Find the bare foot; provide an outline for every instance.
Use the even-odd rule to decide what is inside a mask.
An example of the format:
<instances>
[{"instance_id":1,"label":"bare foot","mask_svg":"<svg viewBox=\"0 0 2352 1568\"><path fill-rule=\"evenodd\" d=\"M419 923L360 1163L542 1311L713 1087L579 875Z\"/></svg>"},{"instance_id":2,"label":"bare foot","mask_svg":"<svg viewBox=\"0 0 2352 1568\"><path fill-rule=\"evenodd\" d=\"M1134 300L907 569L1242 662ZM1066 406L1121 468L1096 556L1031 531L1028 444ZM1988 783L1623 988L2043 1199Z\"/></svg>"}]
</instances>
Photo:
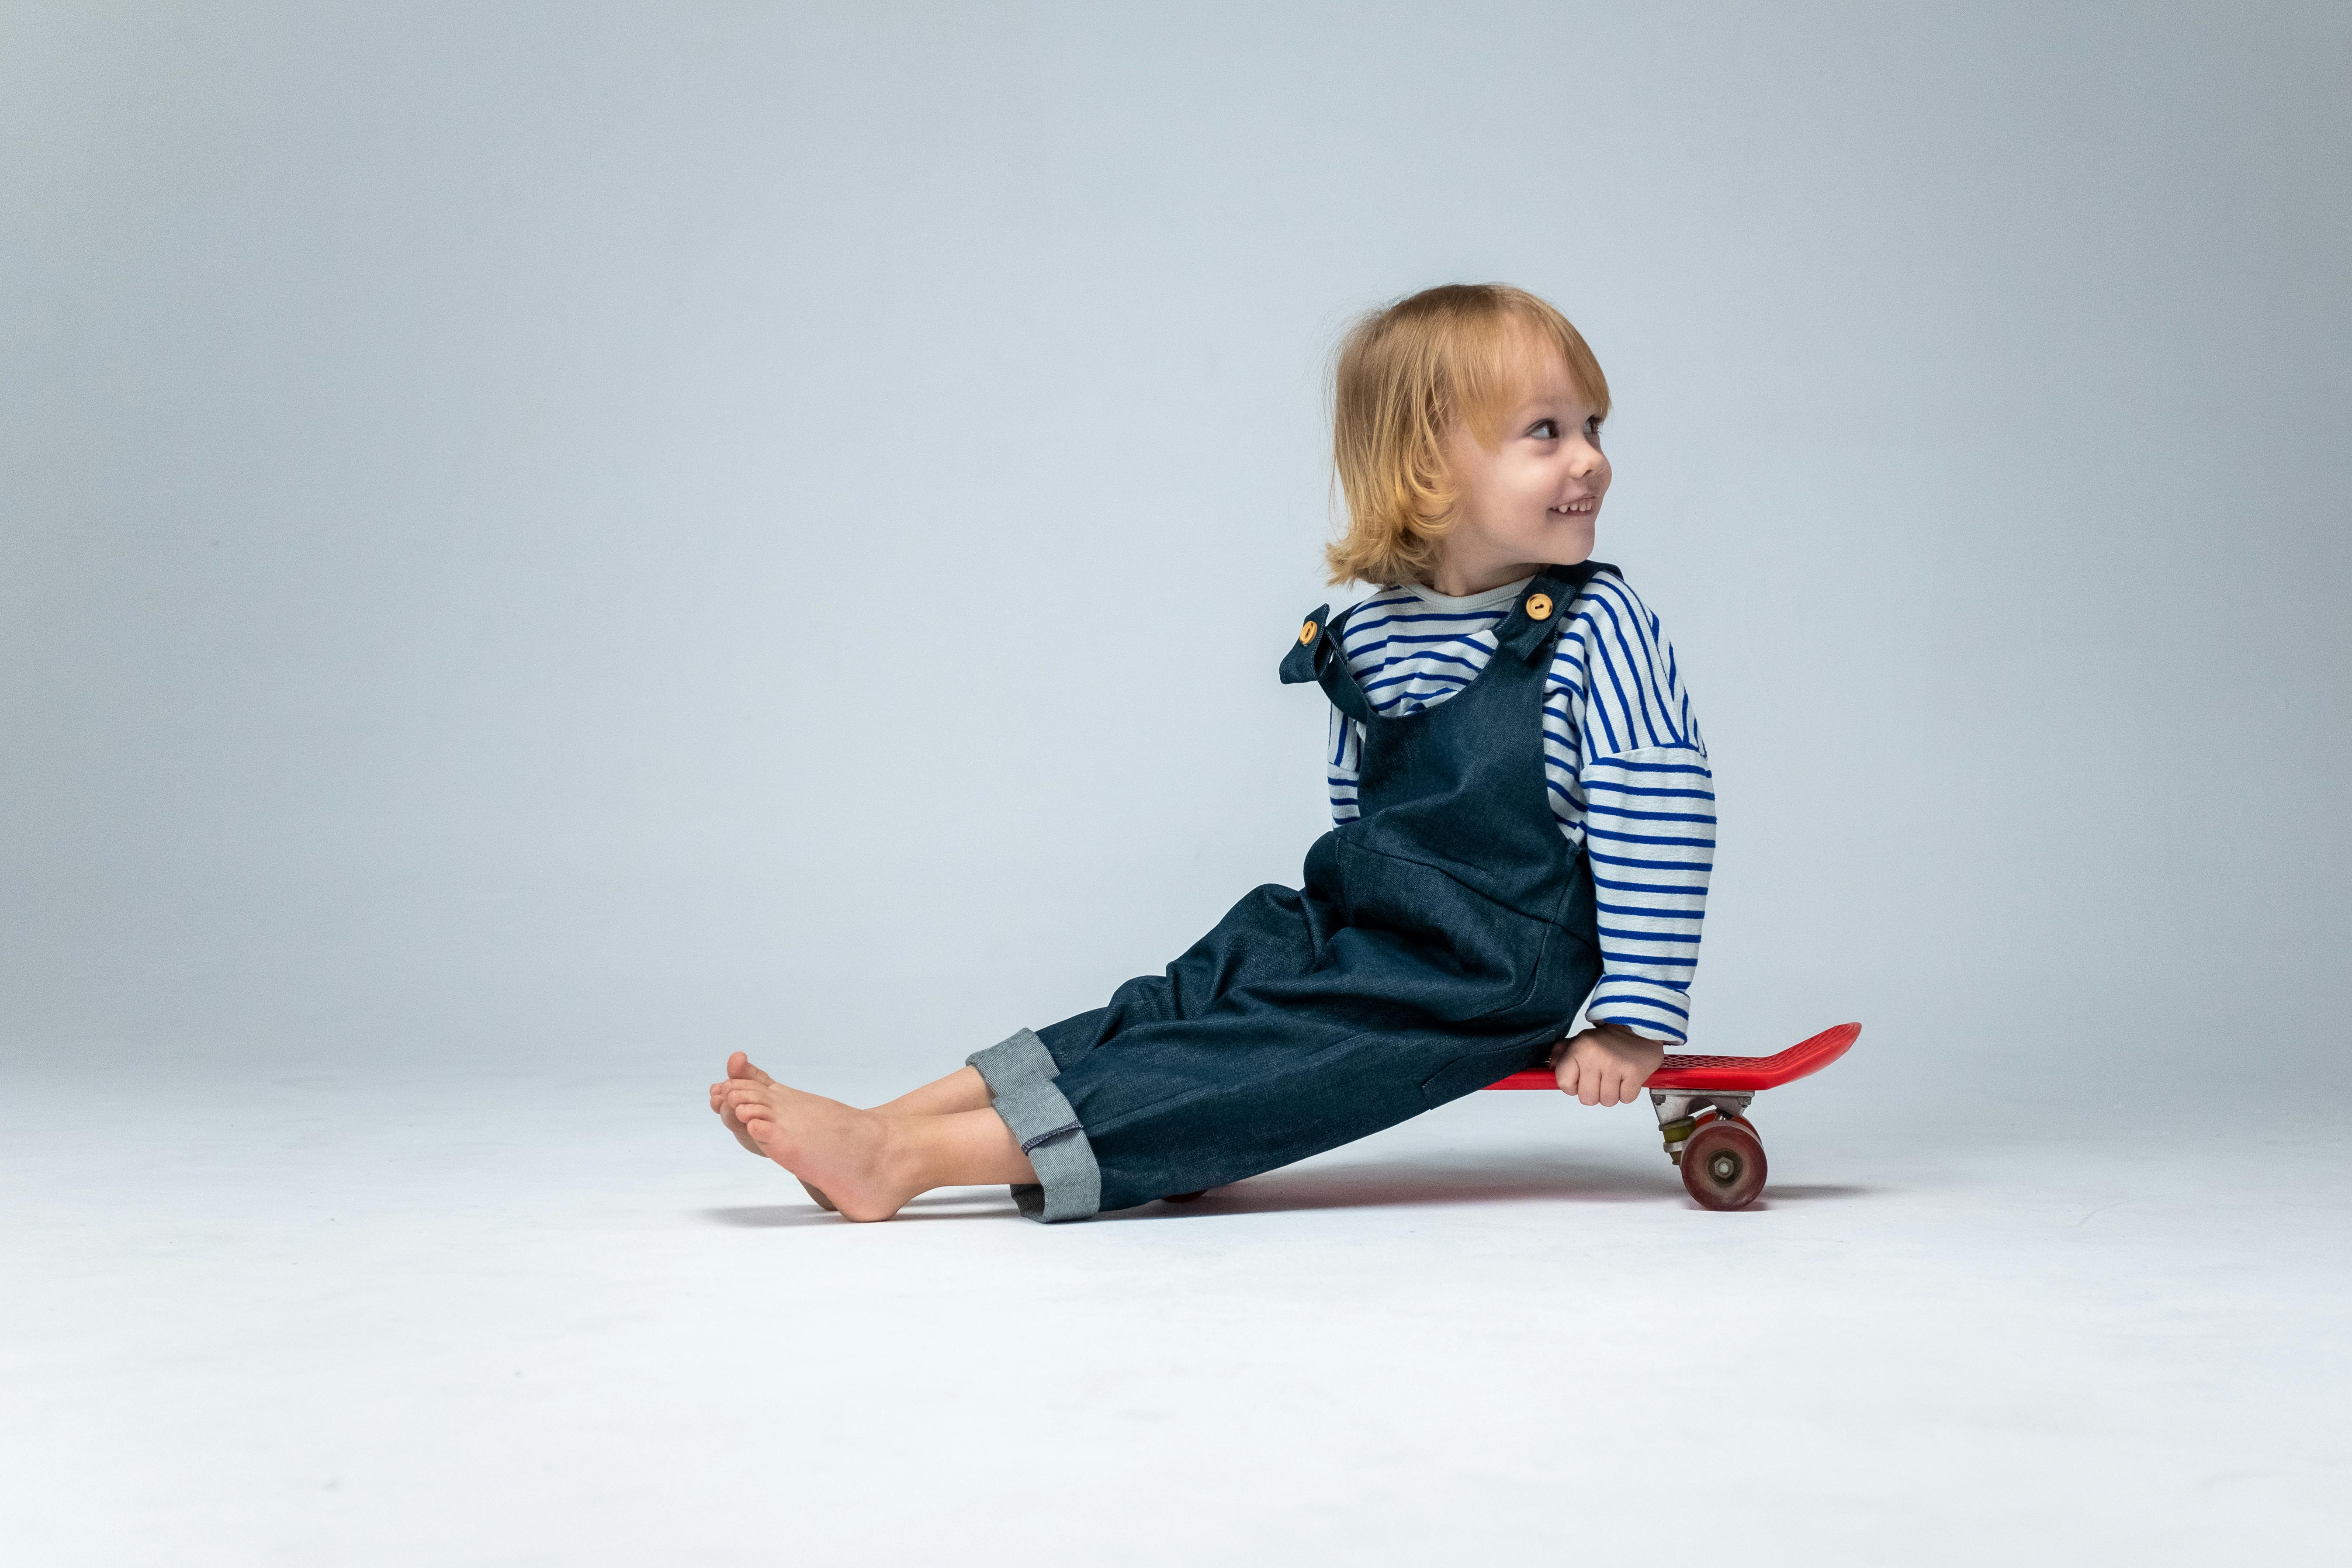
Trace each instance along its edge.
<instances>
[{"instance_id":1,"label":"bare foot","mask_svg":"<svg viewBox=\"0 0 2352 1568\"><path fill-rule=\"evenodd\" d=\"M891 1130L904 1121L789 1088L761 1075L759 1079L733 1076L714 1092L756 1149L792 1173L824 1205L854 1221L887 1220L926 1186Z\"/></svg>"},{"instance_id":2,"label":"bare foot","mask_svg":"<svg viewBox=\"0 0 2352 1568\"><path fill-rule=\"evenodd\" d=\"M729 1078L710 1086L710 1107L721 1117L722 1122L747 1151L764 1159L769 1156L752 1137L723 1094L732 1082L740 1080L772 1086L775 1080L749 1062L747 1056L740 1050L730 1057L728 1066ZM814 1202L827 1212L838 1212L828 1194L803 1179L800 1184Z\"/></svg>"},{"instance_id":3,"label":"bare foot","mask_svg":"<svg viewBox=\"0 0 2352 1568\"><path fill-rule=\"evenodd\" d=\"M740 1079L765 1085L774 1082L770 1076L749 1062L746 1054L739 1051L730 1056L727 1064L727 1078L710 1086L709 1100L712 1110L719 1114L727 1129L747 1151L765 1158L764 1152L750 1135L723 1096L723 1091L734 1081Z\"/></svg>"}]
</instances>

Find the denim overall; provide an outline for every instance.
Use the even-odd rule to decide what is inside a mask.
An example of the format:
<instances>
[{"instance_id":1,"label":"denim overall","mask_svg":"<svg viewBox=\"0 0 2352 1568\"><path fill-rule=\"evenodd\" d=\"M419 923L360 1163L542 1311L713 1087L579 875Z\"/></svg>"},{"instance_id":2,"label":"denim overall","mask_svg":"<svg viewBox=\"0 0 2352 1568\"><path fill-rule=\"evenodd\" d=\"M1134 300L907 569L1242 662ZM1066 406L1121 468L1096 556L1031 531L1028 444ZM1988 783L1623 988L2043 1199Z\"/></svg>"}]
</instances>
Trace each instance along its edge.
<instances>
[{"instance_id":1,"label":"denim overall","mask_svg":"<svg viewBox=\"0 0 2352 1568\"><path fill-rule=\"evenodd\" d=\"M1553 644L1584 581L1608 566L1591 562L1539 572L1496 629L1499 647L1476 678L1437 704L1390 718L1375 711L1342 654L1342 628L1317 610L1280 667L1284 682L1318 681L1339 710L1363 723L1359 818L1323 835L1307 854L1304 887L1258 886L1162 973L1125 982L1106 1005L1013 1037L970 1058L1038 1173L1039 1184L1013 1189L1023 1213L1052 1222L1232 1183L1363 1137L1545 1060L1600 976L1593 889L1585 855L1564 838L1549 806L1540 725Z\"/></svg>"}]
</instances>

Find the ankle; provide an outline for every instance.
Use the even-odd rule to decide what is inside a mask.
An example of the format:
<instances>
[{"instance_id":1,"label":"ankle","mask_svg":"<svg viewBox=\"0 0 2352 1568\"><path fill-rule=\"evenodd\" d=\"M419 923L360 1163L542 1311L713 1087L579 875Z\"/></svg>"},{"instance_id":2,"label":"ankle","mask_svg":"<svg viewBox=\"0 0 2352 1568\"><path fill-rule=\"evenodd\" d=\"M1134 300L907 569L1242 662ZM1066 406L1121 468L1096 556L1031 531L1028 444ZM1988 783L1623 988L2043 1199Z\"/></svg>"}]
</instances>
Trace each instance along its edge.
<instances>
[{"instance_id":1,"label":"ankle","mask_svg":"<svg viewBox=\"0 0 2352 1568\"><path fill-rule=\"evenodd\" d=\"M916 1194L941 1184L937 1173L940 1162L933 1118L894 1113L880 1109L869 1113L878 1132L876 1168L886 1184L894 1190Z\"/></svg>"}]
</instances>

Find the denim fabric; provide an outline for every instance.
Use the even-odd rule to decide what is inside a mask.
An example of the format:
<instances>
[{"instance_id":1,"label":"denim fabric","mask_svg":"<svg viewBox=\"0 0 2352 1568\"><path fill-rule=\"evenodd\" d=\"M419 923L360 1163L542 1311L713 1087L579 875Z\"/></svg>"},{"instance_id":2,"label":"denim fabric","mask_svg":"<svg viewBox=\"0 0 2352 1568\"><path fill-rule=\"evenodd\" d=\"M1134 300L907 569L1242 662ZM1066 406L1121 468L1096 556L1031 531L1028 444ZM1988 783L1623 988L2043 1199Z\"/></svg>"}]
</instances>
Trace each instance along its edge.
<instances>
[{"instance_id":1,"label":"denim fabric","mask_svg":"<svg viewBox=\"0 0 2352 1568\"><path fill-rule=\"evenodd\" d=\"M1240 900L1213 929L1161 973L1119 985L1107 1005L1035 1031L1056 1071L1037 1080L1035 1058L1010 1042L996 1048L1008 1082L1048 1081L1057 1104L1020 1112L1053 1136L1032 1151L1045 1195L1039 1217L1075 1217L1224 1184L1359 1139L1515 1072L1541 1064L1601 974L1591 872L1581 850L1569 845L1553 822L1540 738L1550 646L1592 563L1547 569L1531 581L1497 632L1500 647L1462 689L1433 707L1392 718L1378 714L1339 654L1339 628L1313 615L1314 635L1294 646L1282 664L1285 682L1320 681L1331 701L1367 724L1360 786L1360 818L1324 835L1306 856L1304 887L1264 885ZM1053 1175L1037 1157L1060 1146L1083 1143L1093 1190L1074 1173ZM1068 1109L1076 1135L1043 1125ZM1529 616L1529 599L1544 595L1549 613Z\"/></svg>"},{"instance_id":2,"label":"denim fabric","mask_svg":"<svg viewBox=\"0 0 2352 1568\"><path fill-rule=\"evenodd\" d=\"M1052 1081L1058 1069L1051 1055L1033 1031L1024 1028L995 1046L968 1057L965 1063L977 1068L991 1093L993 1106L1030 1159L1039 1183L1014 1184L1010 1190L1021 1213L1045 1222L1088 1217L1099 1208L1099 1173L1088 1142L1070 1105Z\"/></svg>"}]
</instances>

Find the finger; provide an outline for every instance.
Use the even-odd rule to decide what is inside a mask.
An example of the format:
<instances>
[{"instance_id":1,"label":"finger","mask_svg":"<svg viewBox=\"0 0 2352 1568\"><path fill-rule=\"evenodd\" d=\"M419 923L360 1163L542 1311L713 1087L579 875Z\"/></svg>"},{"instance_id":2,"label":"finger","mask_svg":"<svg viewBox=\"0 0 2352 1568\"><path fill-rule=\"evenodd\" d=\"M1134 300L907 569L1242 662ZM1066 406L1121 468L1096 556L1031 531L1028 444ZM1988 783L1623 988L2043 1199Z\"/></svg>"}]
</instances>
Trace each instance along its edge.
<instances>
[{"instance_id":1,"label":"finger","mask_svg":"<svg viewBox=\"0 0 2352 1568\"><path fill-rule=\"evenodd\" d=\"M1603 1069L1598 1067L1580 1074L1579 1099L1580 1103L1588 1107L1599 1104L1602 1086Z\"/></svg>"},{"instance_id":2,"label":"finger","mask_svg":"<svg viewBox=\"0 0 2352 1568\"><path fill-rule=\"evenodd\" d=\"M1555 1070L1556 1083L1563 1093L1573 1097L1578 1091L1580 1074L1580 1063L1572 1055L1563 1058Z\"/></svg>"}]
</instances>

